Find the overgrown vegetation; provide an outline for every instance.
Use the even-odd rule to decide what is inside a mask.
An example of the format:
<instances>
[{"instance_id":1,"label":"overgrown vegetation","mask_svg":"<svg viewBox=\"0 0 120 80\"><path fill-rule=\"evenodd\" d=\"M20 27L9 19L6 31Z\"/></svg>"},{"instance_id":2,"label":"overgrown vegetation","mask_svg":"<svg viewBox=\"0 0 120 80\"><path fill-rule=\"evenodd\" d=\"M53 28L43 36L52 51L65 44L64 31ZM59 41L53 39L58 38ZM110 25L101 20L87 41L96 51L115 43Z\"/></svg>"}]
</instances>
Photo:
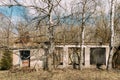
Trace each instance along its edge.
<instances>
[{"instance_id":1,"label":"overgrown vegetation","mask_svg":"<svg viewBox=\"0 0 120 80\"><path fill-rule=\"evenodd\" d=\"M0 62L0 69L3 70L7 70L11 68L12 66L12 52L8 50L4 50L2 56L2 58Z\"/></svg>"},{"instance_id":2,"label":"overgrown vegetation","mask_svg":"<svg viewBox=\"0 0 120 80\"><path fill-rule=\"evenodd\" d=\"M71 69L73 70L67 69L63 70L54 70L50 72L41 70L37 72L30 72L32 73L28 72L29 73L21 72L11 73L4 71L0 72L0 80L120 80L120 72L118 71L111 71L92 69L83 69L82 71Z\"/></svg>"},{"instance_id":3,"label":"overgrown vegetation","mask_svg":"<svg viewBox=\"0 0 120 80\"><path fill-rule=\"evenodd\" d=\"M46 65L45 69L48 70L47 68L51 69L52 67L52 59L51 55L54 53L55 47L56 44L60 43L65 45L66 43L70 44L73 43L78 45L81 46L81 50L80 50L78 55L79 69L82 69L83 65L84 57L83 55L84 51L84 45L86 45L86 43L100 43L100 45L107 43L109 43L110 50L111 54L109 54L108 61L108 67L112 68L112 58L116 49L115 47L120 43L119 33L120 29L118 24L120 20L119 19L119 6L118 4L118 9L115 5L115 0L111 0L109 8L107 15L106 14L105 6L103 6L107 4L103 1L95 0L71 0L69 8L66 5L67 3L63 6L62 2L60 2L65 0L38 0L36 3L36 0L31 1L27 2L31 4L24 4L29 0L20 0L22 1L14 0L7 0L8 2L7 4L6 1L2 0L1 2L0 0L0 6L4 7L4 6L9 8L10 9L11 9L9 13L10 13L9 17L4 17L7 19L3 20L3 17L1 17L0 34L0 47L6 49L4 48L10 49L14 48L13 45L15 43L19 43L22 47L28 49L30 45L31 46L41 46L45 45L42 47L45 51L45 60L44 64ZM34 12L36 13L30 13L24 14L20 17L24 17L27 22L27 23L23 21L18 22L15 26L12 22L12 18L14 13L14 9L12 9L14 6L23 7L29 10ZM11 65L8 61L11 61L6 52L4 53L8 56L3 56L3 58L1 62L1 69L9 69ZM27 14L31 15L31 17L27 19ZM16 50L18 48L19 50L20 46L16 46ZM27 42L30 42L29 46L28 46ZM37 52L33 54L36 56ZM113 10L116 7L116 11ZM114 18L114 14L115 12L115 16ZM60 28L63 27L63 29ZM40 5L43 4L42 6ZM23 25L18 25L21 24ZM74 27L77 26L79 27ZM33 44L35 43L36 45Z\"/></svg>"}]
</instances>

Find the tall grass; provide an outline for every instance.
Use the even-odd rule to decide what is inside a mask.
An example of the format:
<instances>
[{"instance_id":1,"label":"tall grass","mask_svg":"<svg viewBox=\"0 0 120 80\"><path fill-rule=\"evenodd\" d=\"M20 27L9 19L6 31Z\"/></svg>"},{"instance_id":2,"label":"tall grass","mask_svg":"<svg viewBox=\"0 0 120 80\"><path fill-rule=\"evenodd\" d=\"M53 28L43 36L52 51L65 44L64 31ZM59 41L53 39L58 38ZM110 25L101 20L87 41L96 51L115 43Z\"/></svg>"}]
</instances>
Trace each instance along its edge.
<instances>
[{"instance_id":1,"label":"tall grass","mask_svg":"<svg viewBox=\"0 0 120 80\"><path fill-rule=\"evenodd\" d=\"M116 70L110 71L103 70L91 69L86 69L81 71L79 70L65 69L67 70L58 70L48 71L50 72L41 70L37 72L33 71L35 72L21 72L11 73L7 71L0 71L0 80L120 80L120 71L114 71Z\"/></svg>"}]
</instances>

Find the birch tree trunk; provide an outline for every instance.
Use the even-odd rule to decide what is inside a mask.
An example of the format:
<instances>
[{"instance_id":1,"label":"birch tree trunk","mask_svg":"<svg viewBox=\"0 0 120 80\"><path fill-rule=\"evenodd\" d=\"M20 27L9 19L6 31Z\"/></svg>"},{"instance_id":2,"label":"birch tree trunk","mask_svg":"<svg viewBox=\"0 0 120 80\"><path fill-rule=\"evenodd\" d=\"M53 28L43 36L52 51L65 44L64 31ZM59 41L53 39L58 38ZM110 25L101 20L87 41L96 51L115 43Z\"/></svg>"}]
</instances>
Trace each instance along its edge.
<instances>
[{"instance_id":1,"label":"birch tree trunk","mask_svg":"<svg viewBox=\"0 0 120 80\"><path fill-rule=\"evenodd\" d=\"M85 41L84 35L85 37L84 33L85 35L85 25L87 25L86 22L87 24L87 20L89 20L95 12L96 11L97 1L95 0L76 0L75 6L73 3L73 7L71 7L75 9L73 10L72 8L73 13L75 16L77 17L78 23L80 23L81 24L79 29L80 29L78 33L79 35L78 39L79 37L79 45L81 46L81 50L78 56L80 57L78 57L79 65L79 69L82 70L84 61L83 62L84 57L83 59L84 49L84 41L85 43L84 39ZM76 14L75 15L74 13L78 13ZM75 2L74 0L73 2Z\"/></svg>"},{"instance_id":2,"label":"birch tree trunk","mask_svg":"<svg viewBox=\"0 0 120 80\"><path fill-rule=\"evenodd\" d=\"M107 67L108 71L110 69L112 69L112 59L115 51L114 38L115 38L114 35L114 14L115 4L115 0L111 0L111 7L110 20L111 34L111 39L109 47L110 47L110 51L108 61Z\"/></svg>"},{"instance_id":3,"label":"birch tree trunk","mask_svg":"<svg viewBox=\"0 0 120 80\"><path fill-rule=\"evenodd\" d=\"M50 45L48 47L49 52L48 57L48 67L50 71L52 68L52 57L54 50L54 28L52 20L52 16L53 4L51 0L48 0L48 6L49 10L48 8L49 12L48 15L49 23L48 32Z\"/></svg>"},{"instance_id":4,"label":"birch tree trunk","mask_svg":"<svg viewBox=\"0 0 120 80\"><path fill-rule=\"evenodd\" d=\"M84 69L83 68L83 60L84 48L84 33L85 29L84 20L85 16L83 12L82 16L82 20L81 33L81 40L80 45L81 43L80 47L81 45L81 49L80 52L81 50L80 55L80 70Z\"/></svg>"}]
</instances>

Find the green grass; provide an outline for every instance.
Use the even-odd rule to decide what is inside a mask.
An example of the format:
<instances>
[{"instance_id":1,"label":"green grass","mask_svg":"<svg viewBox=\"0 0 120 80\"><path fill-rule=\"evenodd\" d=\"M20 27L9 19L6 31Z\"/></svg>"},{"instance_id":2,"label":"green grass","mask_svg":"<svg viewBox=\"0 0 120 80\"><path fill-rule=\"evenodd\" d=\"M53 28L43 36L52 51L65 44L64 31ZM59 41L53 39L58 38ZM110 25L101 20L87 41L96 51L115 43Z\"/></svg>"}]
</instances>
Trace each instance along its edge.
<instances>
[{"instance_id":1,"label":"green grass","mask_svg":"<svg viewBox=\"0 0 120 80\"><path fill-rule=\"evenodd\" d=\"M65 70L54 70L50 72L41 70L37 72L23 72L25 73L21 72L11 73L7 71L0 71L0 80L120 80L120 71L114 71L116 70L110 71L103 70L91 69L86 69L81 71L77 70L73 70L67 69Z\"/></svg>"}]
</instances>

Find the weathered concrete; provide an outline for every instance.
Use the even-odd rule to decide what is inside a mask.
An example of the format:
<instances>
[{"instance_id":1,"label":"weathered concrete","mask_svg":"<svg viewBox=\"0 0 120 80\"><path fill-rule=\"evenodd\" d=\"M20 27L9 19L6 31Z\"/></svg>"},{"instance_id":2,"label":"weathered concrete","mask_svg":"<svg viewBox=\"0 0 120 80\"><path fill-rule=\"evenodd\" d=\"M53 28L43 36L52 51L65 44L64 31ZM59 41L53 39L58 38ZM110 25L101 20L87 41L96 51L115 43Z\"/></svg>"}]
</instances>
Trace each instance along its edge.
<instances>
[{"instance_id":1,"label":"weathered concrete","mask_svg":"<svg viewBox=\"0 0 120 80\"><path fill-rule=\"evenodd\" d=\"M85 67L90 67L90 48L89 47L85 47Z\"/></svg>"},{"instance_id":2,"label":"weathered concrete","mask_svg":"<svg viewBox=\"0 0 120 80\"><path fill-rule=\"evenodd\" d=\"M63 48L63 56L64 54L63 59L63 68L68 67L68 48L69 47L65 46Z\"/></svg>"},{"instance_id":3,"label":"weathered concrete","mask_svg":"<svg viewBox=\"0 0 120 80\"><path fill-rule=\"evenodd\" d=\"M35 67L36 66L40 68L44 67L43 66L44 50L42 49L37 50L39 49L31 49L30 52L30 67ZM97 48L97 47L101 48L105 48L106 52L105 50L106 60L106 64L107 66L107 62L109 54L109 46L107 45L86 45L84 46L85 50L85 57L84 61L85 59L85 63L84 67L86 68L90 68L91 67L90 62L90 48ZM69 55L68 48L75 47L81 48L80 47L79 45L75 46L77 45L56 45L56 47L60 47L63 48L63 52L60 53L63 53L63 63L62 67L65 68L67 68L69 65ZM13 56L13 65L18 65L19 64L22 68L22 62L20 56L20 52L19 51L21 50L14 50L13 53L14 53Z\"/></svg>"}]
</instances>

